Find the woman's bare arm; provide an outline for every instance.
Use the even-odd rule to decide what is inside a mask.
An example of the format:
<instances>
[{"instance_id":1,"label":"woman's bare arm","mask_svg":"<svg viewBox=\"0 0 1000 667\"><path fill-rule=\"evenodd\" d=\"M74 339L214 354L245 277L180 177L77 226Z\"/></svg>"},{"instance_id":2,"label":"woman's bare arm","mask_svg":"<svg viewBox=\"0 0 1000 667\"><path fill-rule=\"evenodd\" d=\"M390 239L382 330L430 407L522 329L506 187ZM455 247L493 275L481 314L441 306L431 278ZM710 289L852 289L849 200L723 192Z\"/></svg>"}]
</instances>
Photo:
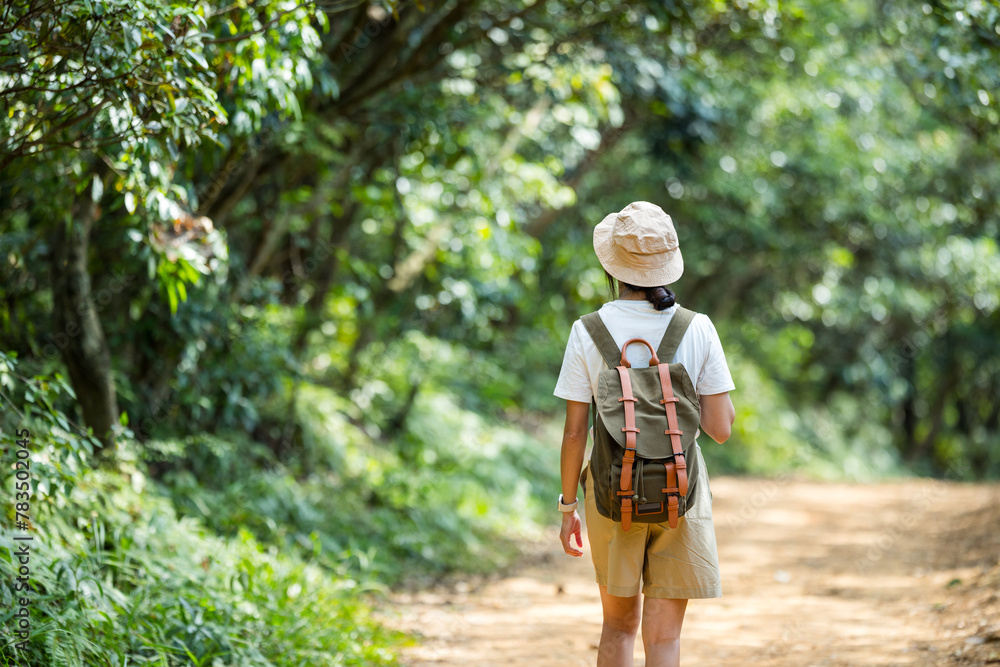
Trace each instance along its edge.
<instances>
[{"instance_id":1,"label":"woman's bare arm","mask_svg":"<svg viewBox=\"0 0 1000 667\"><path fill-rule=\"evenodd\" d=\"M561 450L561 477L563 502L571 505L577 497L577 491L586 448L590 403L567 401L566 417ZM581 524L578 512L564 513L560 535L560 540L566 553L573 556L582 556L582 551L577 547L582 547Z\"/></svg>"},{"instance_id":2,"label":"woman's bare arm","mask_svg":"<svg viewBox=\"0 0 1000 667\"><path fill-rule=\"evenodd\" d=\"M735 410L728 392L717 394L700 396L701 416L701 429L719 444L723 443L731 436L731 427L735 420Z\"/></svg>"},{"instance_id":3,"label":"woman's bare arm","mask_svg":"<svg viewBox=\"0 0 1000 667\"><path fill-rule=\"evenodd\" d=\"M561 469L562 491L564 500L567 504L571 503L576 499L579 480L586 448L590 404L576 401L567 401L566 418L562 442L561 457Z\"/></svg>"}]
</instances>

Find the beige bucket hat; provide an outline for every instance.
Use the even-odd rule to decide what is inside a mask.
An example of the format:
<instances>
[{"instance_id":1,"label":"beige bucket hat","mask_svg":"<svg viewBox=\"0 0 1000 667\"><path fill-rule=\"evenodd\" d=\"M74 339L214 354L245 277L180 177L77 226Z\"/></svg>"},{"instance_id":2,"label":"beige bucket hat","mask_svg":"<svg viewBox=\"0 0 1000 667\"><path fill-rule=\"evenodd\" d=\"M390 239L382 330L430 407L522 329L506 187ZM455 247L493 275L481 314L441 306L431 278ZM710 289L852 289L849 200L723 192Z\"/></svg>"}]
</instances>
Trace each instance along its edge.
<instances>
[{"instance_id":1,"label":"beige bucket hat","mask_svg":"<svg viewBox=\"0 0 1000 667\"><path fill-rule=\"evenodd\" d=\"M674 282L682 276L684 266L677 236L671 217L657 205L642 200L630 204L619 212L608 215L595 227L593 241L596 254L601 264L610 275L628 284L640 287L664 286Z\"/></svg>"}]
</instances>

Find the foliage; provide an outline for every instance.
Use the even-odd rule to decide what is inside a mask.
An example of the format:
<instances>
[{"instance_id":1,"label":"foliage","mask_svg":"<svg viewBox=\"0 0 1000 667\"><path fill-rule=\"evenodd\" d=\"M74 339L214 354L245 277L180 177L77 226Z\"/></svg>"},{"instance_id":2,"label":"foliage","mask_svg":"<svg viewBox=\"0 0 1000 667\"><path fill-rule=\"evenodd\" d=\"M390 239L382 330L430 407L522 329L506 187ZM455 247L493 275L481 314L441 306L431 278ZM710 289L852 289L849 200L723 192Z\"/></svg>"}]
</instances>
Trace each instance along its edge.
<instances>
[{"instance_id":1,"label":"foliage","mask_svg":"<svg viewBox=\"0 0 1000 667\"><path fill-rule=\"evenodd\" d=\"M279 551L242 529L227 537L219 537L194 518L178 516L168 497L157 492L144 466L135 461L134 442L121 447L115 468L91 469L91 443L71 431L48 430L47 416L64 425L67 418L50 403L65 383L60 379L38 378L14 381L14 361L5 357L4 385L12 400L22 401L32 393L34 404L47 406L23 417L17 425L31 431L30 451L34 490L31 501L30 609L32 633L24 651L17 648L10 617L16 611L14 585L17 575L12 507L8 507L2 522L0 565L4 582L0 589L6 611L0 632L0 660L7 665L121 665L138 662L163 665L187 664L300 665L393 664L392 646L401 640L372 623L360 583L348 577L336 577L309 558ZM3 424L3 460L9 460L14 450L9 424Z\"/></svg>"},{"instance_id":2,"label":"foliage","mask_svg":"<svg viewBox=\"0 0 1000 667\"><path fill-rule=\"evenodd\" d=\"M1000 14L994 4L973 0L846 2L737 0L733 3L455 0L362 3L71 0L5 4L0 19L0 385L5 403L3 438L22 412L45 438L38 487L69 521L43 562L94 577L107 619L81 606L56 624L90 640L131 627L109 604L134 604L142 628L187 627L192 617L134 572L156 572L212 550L278 573L260 592L233 590L212 563L172 591L213 628L184 640L201 653L270 651L283 642L301 652L340 638L282 622L281 586L303 585L340 609L361 634L342 660L356 660L383 641L344 582L374 587L408 576L501 567L546 518L555 483L560 402L550 395L571 323L604 300L604 276L591 250L593 224L634 199L661 203L677 222L687 271L675 288L683 304L711 315L721 333L737 383L735 436L723 446L704 445L711 470L762 473L795 467L820 476L865 479L904 472L982 478L1000 475L1000 251L998 247ZM264 633L258 646L229 623L257 603L286 637ZM165 535L195 534L181 550L109 506L110 499L157 518ZM91 509L109 518L104 540L83 548L72 536L89 532ZM52 595L70 596L79 585L52 574ZM134 634L166 647L186 634ZM56 660L51 644L31 660Z\"/></svg>"},{"instance_id":3,"label":"foliage","mask_svg":"<svg viewBox=\"0 0 1000 667\"><path fill-rule=\"evenodd\" d=\"M183 514L197 518L225 536L246 528L264 542L315 557L316 562L343 576L360 576L392 584L403 576L438 575L454 571L487 572L510 563L522 539L538 537L538 525L549 513L548 492L558 481L558 452L537 439L460 406L457 398L430 384L415 398L404 429L394 434L383 433L375 419L392 395L389 383L377 377L354 391L349 402L323 386L302 386L293 410L304 427L302 446L297 455L281 463L267 447L255 446L235 432L219 437L203 435L147 443L145 458L160 472L163 487ZM449 352L430 341L419 341L443 355ZM453 350L461 359L465 350Z\"/></svg>"},{"instance_id":4,"label":"foliage","mask_svg":"<svg viewBox=\"0 0 1000 667\"><path fill-rule=\"evenodd\" d=\"M978 474L995 474L992 451L997 423L993 395L1000 357L994 345L998 320L998 255L992 211L999 185L991 164L999 146L983 135L984 126L995 127L1000 117L977 92L978 108L956 101L942 109L936 100L952 94L962 98L970 93L960 82L998 54L981 46L967 55L948 94L935 92L936 62L908 57L914 42L936 44L934 56L949 60L948 44L965 38L955 24L942 26L934 8L888 3L879 9L858 5L845 14L803 4L801 13L773 17L775 31L765 50L756 36L733 49L732 33L724 41L727 60L705 58L721 90L738 90L719 140L668 182L678 214L693 220L728 219L727 249L748 257L746 264L706 258L711 269L698 276L725 276L737 289L734 304L721 310L743 321L742 331L759 339L745 351L777 381L800 396L842 404L855 402L884 427L901 457L925 471L965 466ZM737 78L760 70L760 87L736 88ZM694 233L695 248L709 247L711 240ZM779 29L781 21L793 22L793 29ZM769 62L756 55L774 54Z\"/></svg>"}]
</instances>

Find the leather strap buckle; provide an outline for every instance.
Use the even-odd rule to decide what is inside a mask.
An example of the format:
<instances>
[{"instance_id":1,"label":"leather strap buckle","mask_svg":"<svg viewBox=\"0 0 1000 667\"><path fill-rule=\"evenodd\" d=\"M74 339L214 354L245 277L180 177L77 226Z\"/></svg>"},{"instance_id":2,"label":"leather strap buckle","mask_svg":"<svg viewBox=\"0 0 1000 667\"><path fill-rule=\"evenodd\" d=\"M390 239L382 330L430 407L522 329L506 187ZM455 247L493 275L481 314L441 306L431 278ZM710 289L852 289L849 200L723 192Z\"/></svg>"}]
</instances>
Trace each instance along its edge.
<instances>
[{"instance_id":1,"label":"leather strap buckle","mask_svg":"<svg viewBox=\"0 0 1000 667\"><path fill-rule=\"evenodd\" d=\"M621 509L622 529L626 532L630 530L632 514L632 497L625 498L623 497L621 501Z\"/></svg>"},{"instance_id":2,"label":"leather strap buckle","mask_svg":"<svg viewBox=\"0 0 1000 667\"><path fill-rule=\"evenodd\" d=\"M672 529L677 527L678 523L679 499L672 496L668 497L667 509L668 513L668 524Z\"/></svg>"}]
</instances>

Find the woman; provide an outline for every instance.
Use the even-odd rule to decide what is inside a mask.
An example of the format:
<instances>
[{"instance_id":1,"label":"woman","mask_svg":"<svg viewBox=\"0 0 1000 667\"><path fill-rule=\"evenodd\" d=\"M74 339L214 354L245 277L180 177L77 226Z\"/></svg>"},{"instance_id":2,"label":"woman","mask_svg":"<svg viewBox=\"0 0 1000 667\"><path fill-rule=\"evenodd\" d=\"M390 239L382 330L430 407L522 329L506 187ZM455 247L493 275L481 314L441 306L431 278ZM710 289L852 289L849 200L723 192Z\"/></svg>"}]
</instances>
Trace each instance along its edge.
<instances>
[{"instance_id":1,"label":"woman","mask_svg":"<svg viewBox=\"0 0 1000 667\"><path fill-rule=\"evenodd\" d=\"M690 508L673 530L666 524L633 523L629 531L597 512L593 497L593 475L588 475L584 492L590 549L601 594L604 618L597 667L632 666L634 641L641 624L647 667L679 665L679 637L688 599L721 597L721 589L707 472L689 500ZM613 300L597 311L619 347L632 338L642 338L657 346L676 308L675 295L667 287L683 273L683 261L672 220L658 205L640 201L606 217L594 230L594 248L608 278ZM586 446L591 399L597 394L597 376L607 364L579 319L572 327L554 394L568 401L561 456L562 493L558 504L563 516L560 538L566 554L582 557L581 523L576 498ZM728 393L735 388L716 329L708 317L699 313L691 323L671 361L683 363L700 398L701 429L719 444L727 440L736 414ZM651 351L642 344L629 345L628 357L634 367L648 366ZM706 470L697 440L687 454Z\"/></svg>"}]
</instances>

